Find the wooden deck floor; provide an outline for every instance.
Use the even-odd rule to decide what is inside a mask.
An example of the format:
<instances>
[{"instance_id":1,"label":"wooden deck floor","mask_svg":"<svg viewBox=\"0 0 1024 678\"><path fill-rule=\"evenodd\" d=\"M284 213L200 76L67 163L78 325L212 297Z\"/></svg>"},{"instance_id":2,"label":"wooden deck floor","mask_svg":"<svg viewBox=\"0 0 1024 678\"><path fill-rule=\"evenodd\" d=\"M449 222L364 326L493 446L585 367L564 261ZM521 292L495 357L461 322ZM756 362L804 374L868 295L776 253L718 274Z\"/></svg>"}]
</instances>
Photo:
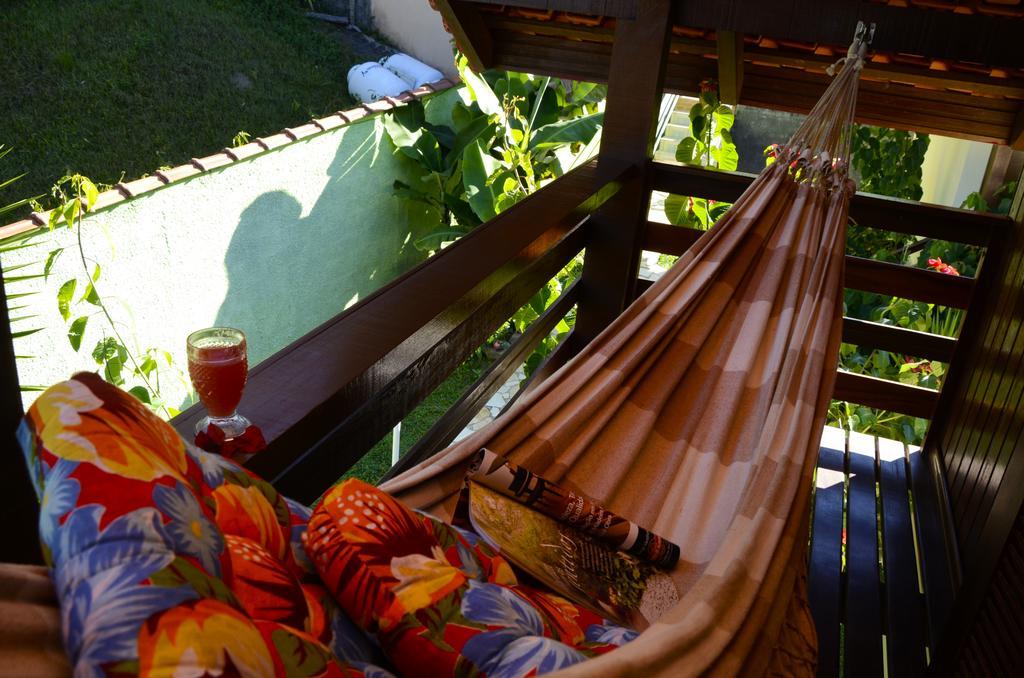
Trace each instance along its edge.
<instances>
[{"instance_id":1,"label":"wooden deck floor","mask_svg":"<svg viewBox=\"0 0 1024 678\"><path fill-rule=\"evenodd\" d=\"M929 652L923 576L918 557L919 550L911 476L921 462L919 449L902 443L827 427L823 436L815 481L809 573L809 597L819 636L819 676L914 676L924 673Z\"/></svg>"}]
</instances>

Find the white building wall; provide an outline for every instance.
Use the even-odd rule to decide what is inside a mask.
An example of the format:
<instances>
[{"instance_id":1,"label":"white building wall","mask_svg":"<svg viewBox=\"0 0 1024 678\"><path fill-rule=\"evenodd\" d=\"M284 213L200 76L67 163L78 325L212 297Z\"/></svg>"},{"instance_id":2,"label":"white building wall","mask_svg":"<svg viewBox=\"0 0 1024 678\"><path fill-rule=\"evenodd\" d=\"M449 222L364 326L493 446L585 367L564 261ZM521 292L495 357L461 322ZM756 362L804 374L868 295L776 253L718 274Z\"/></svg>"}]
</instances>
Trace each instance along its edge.
<instances>
[{"instance_id":1,"label":"white building wall","mask_svg":"<svg viewBox=\"0 0 1024 678\"><path fill-rule=\"evenodd\" d=\"M440 14L425 0L372 0L372 8L375 27L401 50L441 71L449 78L454 80L458 75L454 65L452 38L444 28Z\"/></svg>"},{"instance_id":2,"label":"white building wall","mask_svg":"<svg viewBox=\"0 0 1024 678\"><path fill-rule=\"evenodd\" d=\"M988 163L992 148L989 144L934 135L930 135L930 142L922 168L922 201L959 208L967 195L980 189Z\"/></svg>"}]
</instances>

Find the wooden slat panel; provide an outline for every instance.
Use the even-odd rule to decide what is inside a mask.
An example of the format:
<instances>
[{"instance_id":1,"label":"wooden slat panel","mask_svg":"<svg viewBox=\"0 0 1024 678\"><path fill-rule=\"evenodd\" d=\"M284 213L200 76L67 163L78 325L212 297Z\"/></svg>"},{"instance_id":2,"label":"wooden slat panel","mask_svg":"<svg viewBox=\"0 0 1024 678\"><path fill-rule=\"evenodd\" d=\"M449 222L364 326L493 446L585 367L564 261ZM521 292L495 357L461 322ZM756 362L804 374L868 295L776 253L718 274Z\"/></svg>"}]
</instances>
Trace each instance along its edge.
<instances>
[{"instance_id":1,"label":"wooden slat panel","mask_svg":"<svg viewBox=\"0 0 1024 678\"><path fill-rule=\"evenodd\" d=\"M578 291L576 282L562 293L559 297L526 331L459 399L385 475L382 481L389 479L425 460L451 443L481 409L488 400L508 379L575 304Z\"/></svg>"},{"instance_id":2,"label":"wooden slat panel","mask_svg":"<svg viewBox=\"0 0 1024 678\"><path fill-rule=\"evenodd\" d=\"M364 396L361 380L351 387L361 398L337 413L335 425L325 437L310 449L299 455L264 457L269 450L255 457L249 466L263 477L272 477L276 488L289 496L310 504L325 488L323 483L339 477L381 438L409 413L520 307L524 304L571 259L584 248L583 226L578 226L539 259L514 261L490 277L507 278L505 285L496 288L489 279L455 303L451 308L395 349L397 369L393 375L374 375L372 392ZM271 463L291 462L288 467L275 474ZM509 277L508 268L520 269Z\"/></svg>"},{"instance_id":3,"label":"wooden slat panel","mask_svg":"<svg viewBox=\"0 0 1024 678\"><path fill-rule=\"evenodd\" d=\"M812 529L808 575L808 596L817 631L819 653L818 678L832 678L840 675L841 544L843 525L843 509L845 437L840 429L826 427L823 435L816 474Z\"/></svg>"},{"instance_id":4,"label":"wooden slat panel","mask_svg":"<svg viewBox=\"0 0 1024 678\"><path fill-rule=\"evenodd\" d=\"M852 318L843 317L843 341L850 344L884 350L920 358L949 362L955 349L956 341L948 337L910 330Z\"/></svg>"},{"instance_id":5,"label":"wooden slat panel","mask_svg":"<svg viewBox=\"0 0 1024 678\"><path fill-rule=\"evenodd\" d=\"M917 446L908 446L908 467L914 502L913 506L919 543L926 603L928 643L933 650L938 646L952 608L954 591L959 584L960 566L952 520L940 461L934 453L930 457Z\"/></svg>"},{"instance_id":6,"label":"wooden slat panel","mask_svg":"<svg viewBox=\"0 0 1024 678\"><path fill-rule=\"evenodd\" d=\"M851 402L921 418L930 418L938 397L938 391L912 386L868 376L839 371L837 375L833 399Z\"/></svg>"},{"instance_id":7,"label":"wooden slat panel","mask_svg":"<svg viewBox=\"0 0 1024 678\"><path fill-rule=\"evenodd\" d=\"M677 256L681 255L695 243L704 232L690 227L678 226L648 221L645 231L643 248L650 251Z\"/></svg>"},{"instance_id":8,"label":"wooden slat panel","mask_svg":"<svg viewBox=\"0 0 1024 678\"><path fill-rule=\"evenodd\" d=\"M857 193L851 201L849 214L858 224L902 233L979 246L987 246L993 234L998 231L1004 232L1012 227L1012 221L1006 217ZM701 197L727 202L734 202L754 179L754 175L722 172L655 162L654 190Z\"/></svg>"},{"instance_id":9,"label":"wooden slat panel","mask_svg":"<svg viewBox=\"0 0 1024 678\"><path fill-rule=\"evenodd\" d=\"M881 583L879 575L875 483L876 479L875 438L859 433L850 433L848 438L847 465L849 477L847 511L846 552L845 631L845 676L882 676L883 653L882 642Z\"/></svg>"},{"instance_id":10,"label":"wooden slat panel","mask_svg":"<svg viewBox=\"0 0 1024 678\"><path fill-rule=\"evenodd\" d=\"M973 280L967 277L946 275L932 271L846 255L844 286L847 288L895 296L964 309L969 305L973 289ZM704 232L687 227L649 224L644 237L643 248L668 254L681 254Z\"/></svg>"},{"instance_id":11,"label":"wooden slat panel","mask_svg":"<svg viewBox=\"0 0 1024 678\"><path fill-rule=\"evenodd\" d=\"M887 648L889 676L916 676L923 672L926 660L924 627L925 619L924 601L919 589L918 572L914 534L908 498L909 487L906 472L906 451L903 443L877 438L880 474L885 580L887 635Z\"/></svg>"},{"instance_id":12,"label":"wooden slat panel","mask_svg":"<svg viewBox=\"0 0 1024 678\"><path fill-rule=\"evenodd\" d=\"M1024 256L1024 227L1018 226L1015 245L1007 243L997 248L983 264L980 274L983 278L981 314L968 314L963 334L971 334L963 355L956 366L961 372L951 373L947 385L960 392L943 441L951 502L958 527L961 549L970 549L969 539L973 525L964 519L968 513L969 498L978 482L978 472L986 460L998 457L1005 444L1006 433L1019 431L1022 410L1019 399L1019 388L1024 385L1024 360L1018 340L1024 335L1020 319L1024 313ZM999 490L998 478L996 484L984 483L982 491L991 498ZM1018 396L1008 400L1015 385ZM993 438L993 432L1003 430L999 438ZM957 381L961 374L967 375L965 380ZM983 314L984 323L978 323Z\"/></svg>"},{"instance_id":13,"label":"wooden slat panel","mask_svg":"<svg viewBox=\"0 0 1024 678\"><path fill-rule=\"evenodd\" d=\"M957 308L967 308L970 304L973 288L973 279L965 277L948 275L929 270L921 269L857 257L847 256L844 284L845 287L864 291L897 296Z\"/></svg>"}]
</instances>

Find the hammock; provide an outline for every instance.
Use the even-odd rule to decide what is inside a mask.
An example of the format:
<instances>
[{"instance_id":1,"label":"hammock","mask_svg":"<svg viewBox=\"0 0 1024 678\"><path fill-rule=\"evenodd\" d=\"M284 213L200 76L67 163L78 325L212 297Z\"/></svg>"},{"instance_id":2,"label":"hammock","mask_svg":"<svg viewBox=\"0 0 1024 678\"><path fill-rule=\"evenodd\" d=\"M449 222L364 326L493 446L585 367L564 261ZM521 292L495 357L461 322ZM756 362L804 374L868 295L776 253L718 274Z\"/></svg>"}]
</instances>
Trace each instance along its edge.
<instances>
[{"instance_id":1,"label":"hammock","mask_svg":"<svg viewBox=\"0 0 1024 678\"><path fill-rule=\"evenodd\" d=\"M381 486L408 504L449 519L469 456L484 446L531 470L582 492L682 546L682 558L672 574L680 591L680 603L629 645L566 670L565 675L809 674L814 672L816 639L803 591L811 476L834 380L841 334L843 263L848 202L856 188L848 175L849 137L864 47L858 38L840 72L795 135L727 213L670 270L583 351L491 425Z\"/></svg>"}]
</instances>

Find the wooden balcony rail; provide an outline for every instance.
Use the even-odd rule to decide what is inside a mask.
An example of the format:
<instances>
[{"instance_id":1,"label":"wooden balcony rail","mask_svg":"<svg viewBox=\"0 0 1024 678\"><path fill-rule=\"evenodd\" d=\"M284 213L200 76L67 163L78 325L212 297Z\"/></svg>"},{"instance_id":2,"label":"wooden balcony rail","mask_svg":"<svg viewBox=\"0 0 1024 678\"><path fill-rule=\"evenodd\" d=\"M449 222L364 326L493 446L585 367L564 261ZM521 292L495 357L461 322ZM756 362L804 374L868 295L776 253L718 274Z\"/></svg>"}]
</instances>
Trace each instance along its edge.
<instances>
[{"instance_id":1,"label":"wooden balcony rail","mask_svg":"<svg viewBox=\"0 0 1024 678\"><path fill-rule=\"evenodd\" d=\"M850 216L857 224L901 233L983 247L988 246L994 234L1012 227L1009 217L857 193L850 203ZM682 195L695 196L727 202L734 202L756 177L750 174L719 172L696 168L653 162L653 189Z\"/></svg>"},{"instance_id":2,"label":"wooden balcony rail","mask_svg":"<svg viewBox=\"0 0 1024 678\"><path fill-rule=\"evenodd\" d=\"M494 219L253 368L239 409L261 426L269 445L248 466L296 500L311 502L434 389L523 304L584 247L583 224L592 212L618 193L624 182L639 180L635 169L604 185L598 183L593 162L579 168ZM198 405L177 416L172 423L187 438L205 411Z\"/></svg>"},{"instance_id":3,"label":"wooden balcony rail","mask_svg":"<svg viewBox=\"0 0 1024 678\"><path fill-rule=\"evenodd\" d=\"M851 202L850 213L861 225L924 237L986 247L1013 222L1005 217L887 198L857 194ZM889 295L966 310L970 305L974 289L974 279L963 276L951 276L932 271L851 256L846 256L845 284L846 288ZM862 375L839 371L834 398L919 417L931 418L939 392ZM844 317L843 342L924 358L950 362L956 343L955 339ZM753 180L753 175L719 172L652 162L653 190L730 202L735 201ZM698 240L703 231L687 227L648 222L644 231L643 249L671 255L681 255ZM637 294L641 293L651 284L647 281L637 280Z\"/></svg>"}]
</instances>

